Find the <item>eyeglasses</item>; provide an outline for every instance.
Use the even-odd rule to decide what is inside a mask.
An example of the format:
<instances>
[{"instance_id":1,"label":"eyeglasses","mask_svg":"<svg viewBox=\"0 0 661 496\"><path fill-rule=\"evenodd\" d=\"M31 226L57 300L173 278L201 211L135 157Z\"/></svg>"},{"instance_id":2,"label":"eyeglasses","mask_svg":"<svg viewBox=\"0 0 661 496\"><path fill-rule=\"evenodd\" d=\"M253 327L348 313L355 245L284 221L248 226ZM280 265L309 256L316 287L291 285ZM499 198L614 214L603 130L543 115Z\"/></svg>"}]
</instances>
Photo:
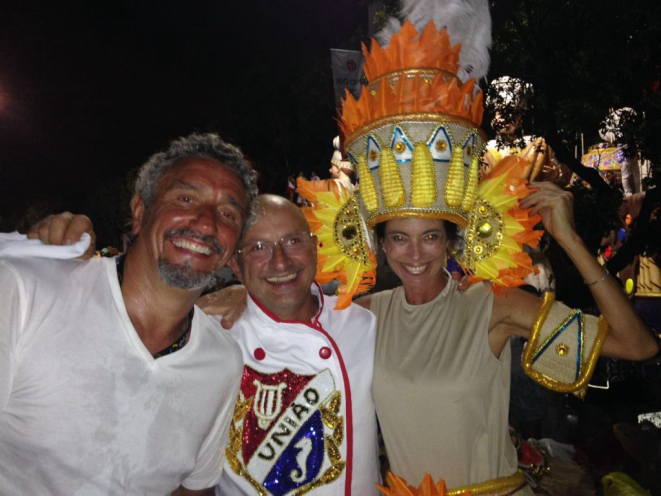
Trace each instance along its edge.
<instances>
[{"instance_id":1,"label":"eyeglasses","mask_svg":"<svg viewBox=\"0 0 661 496\"><path fill-rule=\"evenodd\" d=\"M277 243L269 241L261 240L254 241L246 244L241 248L237 250L238 254L244 257L245 260L256 262L266 262L272 258L276 245L279 244L284 254L288 256L295 256L304 253L309 247L312 240L312 234L309 232L299 232L281 238Z\"/></svg>"}]
</instances>

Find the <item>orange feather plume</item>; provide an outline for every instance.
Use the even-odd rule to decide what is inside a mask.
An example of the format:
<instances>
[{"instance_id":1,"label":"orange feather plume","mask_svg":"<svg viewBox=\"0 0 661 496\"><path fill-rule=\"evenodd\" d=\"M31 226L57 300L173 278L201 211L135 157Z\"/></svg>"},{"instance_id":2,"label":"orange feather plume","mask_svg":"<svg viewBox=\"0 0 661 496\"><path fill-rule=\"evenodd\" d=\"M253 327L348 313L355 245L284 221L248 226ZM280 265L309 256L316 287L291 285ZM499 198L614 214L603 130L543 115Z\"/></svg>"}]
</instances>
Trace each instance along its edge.
<instances>
[{"instance_id":1,"label":"orange feather plume","mask_svg":"<svg viewBox=\"0 0 661 496\"><path fill-rule=\"evenodd\" d=\"M364 70L370 83L362 92L358 100L346 91L340 125L349 142L351 135L363 127L383 117L420 113L446 114L464 118L480 126L483 116L483 98L481 90L475 94L475 81L472 79L462 84L456 76L459 66L460 43L452 46L446 30L437 31L433 21L429 22L419 36L411 21L406 21L400 31L393 35L387 48L382 48L373 40L371 54L363 44L365 59Z\"/></svg>"},{"instance_id":2,"label":"orange feather plume","mask_svg":"<svg viewBox=\"0 0 661 496\"><path fill-rule=\"evenodd\" d=\"M377 484L377 487L384 496L448 496L448 490L442 477L435 486L429 473L426 473L422 482L417 489L408 485L404 479L389 472L388 477L389 487L382 486ZM457 494L456 496L472 496L472 492L468 491Z\"/></svg>"}]
</instances>

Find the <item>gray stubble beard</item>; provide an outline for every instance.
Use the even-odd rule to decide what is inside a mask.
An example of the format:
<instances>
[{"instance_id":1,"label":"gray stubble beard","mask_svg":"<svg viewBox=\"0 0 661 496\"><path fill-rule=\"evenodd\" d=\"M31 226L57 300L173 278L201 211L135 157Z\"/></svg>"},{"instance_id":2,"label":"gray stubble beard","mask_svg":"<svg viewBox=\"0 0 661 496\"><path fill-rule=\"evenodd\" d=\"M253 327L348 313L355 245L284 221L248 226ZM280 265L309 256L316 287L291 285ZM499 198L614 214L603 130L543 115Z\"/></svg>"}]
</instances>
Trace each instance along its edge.
<instances>
[{"instance_id":1,"label":"gray stubble beard","mask_svg":"<svg viewBox=\"0 0 661 496\"><path fill-rule=\"evenodd\" d=\"M160 257L158 261L158 272L161 279L167 284L176 288L188 290L197 290L206 288L215 283L216 277L215 272L205 272L194 270L191 266L190 262L186 261L183 265L176 265L172 264L163 257Z\"/></svg>"}]
</instances>

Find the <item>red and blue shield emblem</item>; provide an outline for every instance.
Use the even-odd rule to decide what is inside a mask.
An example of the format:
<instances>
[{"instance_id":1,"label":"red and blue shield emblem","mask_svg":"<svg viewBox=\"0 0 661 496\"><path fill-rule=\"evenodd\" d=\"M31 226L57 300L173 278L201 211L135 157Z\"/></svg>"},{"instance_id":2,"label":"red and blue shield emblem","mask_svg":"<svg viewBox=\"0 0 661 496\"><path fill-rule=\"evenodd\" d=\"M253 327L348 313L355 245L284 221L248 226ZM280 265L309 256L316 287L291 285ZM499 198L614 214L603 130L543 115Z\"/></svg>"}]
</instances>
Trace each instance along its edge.
<instances>
[{"instance_id":1,"label":"red and blue shield emblem","mask_svg":"<svg viewBox=\"0 0 661 496\"><path fill-rule=\"evenodd\" d=\"M244 477L262 494L277 496L301 494L321 485L327 484L337 479L343 471L345 464L341 459L340 448L344 435L344 420L339 414L341 403L341 394L336 390L332 373L326 369L314 375L301 375L285 369L275 373L263 373L245 365L242 381L240 396L236 406L230 432L230 441L227 451L227 458L234 472Z\"/></svg>"}]
</instances>

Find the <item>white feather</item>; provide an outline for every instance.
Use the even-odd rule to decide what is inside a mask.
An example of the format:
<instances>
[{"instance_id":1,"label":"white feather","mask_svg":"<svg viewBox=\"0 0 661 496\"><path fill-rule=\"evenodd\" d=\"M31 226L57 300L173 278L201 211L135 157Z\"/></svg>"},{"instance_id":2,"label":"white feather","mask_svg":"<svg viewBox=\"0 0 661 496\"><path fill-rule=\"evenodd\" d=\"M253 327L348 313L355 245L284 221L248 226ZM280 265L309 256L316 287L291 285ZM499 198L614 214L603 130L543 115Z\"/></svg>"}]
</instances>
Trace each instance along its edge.
<instances>
[{"instance_id":1,"label":"white feather","mask_svg":"<svg viewBox=\"0 0 661 496\"><path fill-rule=\"evenodd\" d=\"M400 30L402 25L399 19L392 17L390 17L386 25L382 29L382 30L375 34L374 37L382 47L386 47L389 43L391 37Z\"/></svg>"},{"instance_id":2,"label":"white feather","mask_svg":"<svg viewBox=\"0 0 661 496\"><path fill-rule=\"evenodd\" d=\"M491 30L491 21L488 0L402 0L402 7L401 12L404 18L410 20L419 32L433 19L438 30L446 26L451 44L462 43L462 48L460 54L460 69L457 75L463 81L474 78L478 81L487 75L490 60L488 50L492 43ZM382 46L386 47L392 35L400 29L401 25L399 20L391 18L387 26L375 36Z\"/></svg>"}]
</instances>

